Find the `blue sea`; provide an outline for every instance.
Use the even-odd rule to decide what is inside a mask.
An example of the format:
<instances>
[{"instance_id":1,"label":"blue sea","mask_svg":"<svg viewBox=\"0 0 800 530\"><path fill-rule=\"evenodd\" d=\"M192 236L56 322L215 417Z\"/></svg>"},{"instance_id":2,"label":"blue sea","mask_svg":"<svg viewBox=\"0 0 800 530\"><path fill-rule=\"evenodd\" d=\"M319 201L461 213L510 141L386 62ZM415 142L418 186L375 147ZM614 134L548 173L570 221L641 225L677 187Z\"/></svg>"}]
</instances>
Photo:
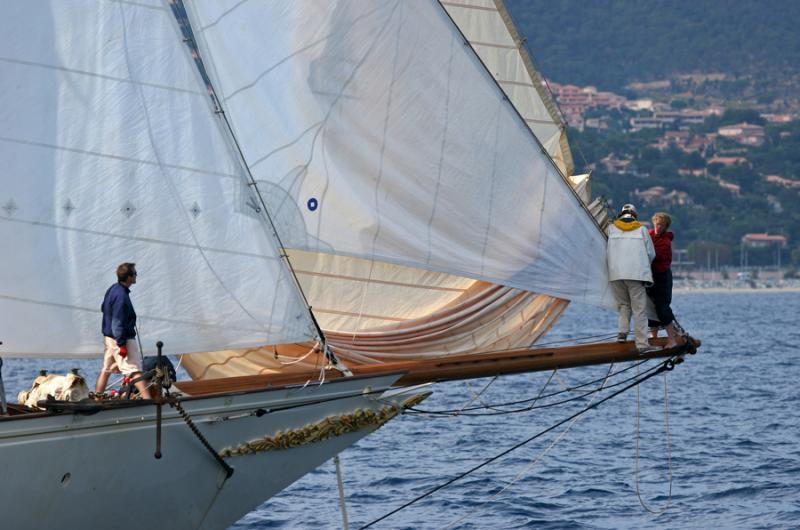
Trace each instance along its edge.
<instances>
[{"instance_id":1,"label":"blue sea","mask_svg":"<svg viewBox=\"0 0 800 530\"><path fill-rule=\"evenodd\" d=\"M638 388L624 393L370 527L381 529L456 529L800 528L800 345L800 292L712 293L675 294L673 309L686 330L703 341L701 349L673 370L648 379ZM340 455L350 528L359 528L602 399L624 385L592 395L569 391L536 404L575 398L565 404L518 413L483 416L407 414L391 422ZM483 404L494 406L567 389L614 374L608 385L646 371L659 362L650 361L637 367L632 363L520 375L434 385L434 395L417 407L428 411L457 410ZM331 460L232 526L234 530L342 528L335 469ZM616 315L595 308L573 305L546 338L545 342L614 333ZM28 386L38 366L64 370L64 361L5 359L3 374L9 396ZM98 362L80 362L91 381L96 375Z\"/></svg>"}]
</instances>

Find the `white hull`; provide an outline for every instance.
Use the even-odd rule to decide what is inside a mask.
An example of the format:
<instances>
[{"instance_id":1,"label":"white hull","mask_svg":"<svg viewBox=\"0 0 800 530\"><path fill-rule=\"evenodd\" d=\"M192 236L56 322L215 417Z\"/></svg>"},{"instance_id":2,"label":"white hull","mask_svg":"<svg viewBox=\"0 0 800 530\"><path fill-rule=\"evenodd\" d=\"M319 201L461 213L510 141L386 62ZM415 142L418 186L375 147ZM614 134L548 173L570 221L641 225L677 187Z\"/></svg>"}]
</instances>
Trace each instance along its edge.
<instances>
[{"instance_id":1,"label":"white hull","mask_svg":"<svg viewBox=\"0 0 800 530\"><path fill-rule=\"evenodd\" d=\"M0 506L4 528L23 529L97 527L102 529L156 527L175 529L223 529L322 463L376 429L372 426L298 447L225 458L236 472L226 481L226 473L173 408L163 406L162 459L154 459L156 406L148 405L99 412L91 415L70 414L0 420L0 474L3 478ZM363 391L384 389L397 378L398 374L371 378L345 378L330 383L185 400L182 405L216 451L290 429L295 429L360 409L379 410L391 402L377 394ZM292 406L286 411L270 411L260 417L249 414L259 409L273 409Z\"/></svg>"}]
</instances>

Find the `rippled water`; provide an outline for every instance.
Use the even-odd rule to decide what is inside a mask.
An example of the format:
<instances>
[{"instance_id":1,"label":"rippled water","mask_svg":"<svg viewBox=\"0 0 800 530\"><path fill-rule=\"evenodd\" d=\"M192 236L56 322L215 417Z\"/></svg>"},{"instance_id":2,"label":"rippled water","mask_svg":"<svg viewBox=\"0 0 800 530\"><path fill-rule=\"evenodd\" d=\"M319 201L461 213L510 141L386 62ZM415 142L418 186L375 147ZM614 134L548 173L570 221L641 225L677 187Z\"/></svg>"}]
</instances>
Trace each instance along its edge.
<instances>
[{"instance_id":1,"label":"rippled water","mask_svg":"<svg viewBox=\"0 0 800 530\"><path fill-rule=\"evenodd\" d=\"M704 342L701 350L664 377L659 375L642 384L639 402L634 389L583 415L553 446L567 425L519 449L375 525L374 528L448 528L471 529L504 528L796 528L800 522L800 426L798 419L800 363L800 293L722 294L677 294L673 306L683 326ZM582 409L591 397L565 405L518 414L479 417L408 415L394 420L341 455L350 527L356 529ZM334 466L330 461L238 522L233 529L342 527ZM615 315L591 308L573 305L546 340L608 333L614 331ZM551 373L508 376L495 381L482 396L485 402L495 403L534 397L541 391ZM461 407L490 380L436 384L435 394L419 407L435 411ZM7 359L3 371L9 395L28 385L36 367L53 362ZM608 366L561 371L549 382L548 392L605 376ZM643 509L636 492L636 411L640 420L639 490L646 506L657 511L669 507L658 516ZM664 380L668 390L669 445L665 425ZM95 363L82 363L90 380L96 375ZM671 496L668 463L671 455Z\"/></svg>"}]
</instances>

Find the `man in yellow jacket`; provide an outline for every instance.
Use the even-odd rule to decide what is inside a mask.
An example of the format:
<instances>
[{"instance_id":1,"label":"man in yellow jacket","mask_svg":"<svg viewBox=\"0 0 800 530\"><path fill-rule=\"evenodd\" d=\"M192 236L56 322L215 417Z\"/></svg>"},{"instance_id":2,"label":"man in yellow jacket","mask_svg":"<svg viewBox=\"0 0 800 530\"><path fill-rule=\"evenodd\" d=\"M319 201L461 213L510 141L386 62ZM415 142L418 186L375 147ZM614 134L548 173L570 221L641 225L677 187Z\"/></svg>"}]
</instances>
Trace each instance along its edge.
<instances>
[{"instance_id":1,"label":"man in yellow jacket","mask_svg":"<svg viewBox=\"0 0 800 530\"><path fill-rule=\"evenodd\" d=\"M656 350L648 343L648 322L646 310L647 299L646 288L653 283L651 263L655 256L655 251L647 229L638 222L636 208L631 204L624 204L617 218L608 228L607 258L609 278L619 311L618 328L618 342L625 342L630 328L630 321L632 316L636 346L640 353Z\"/></svg>"}]
</instances>

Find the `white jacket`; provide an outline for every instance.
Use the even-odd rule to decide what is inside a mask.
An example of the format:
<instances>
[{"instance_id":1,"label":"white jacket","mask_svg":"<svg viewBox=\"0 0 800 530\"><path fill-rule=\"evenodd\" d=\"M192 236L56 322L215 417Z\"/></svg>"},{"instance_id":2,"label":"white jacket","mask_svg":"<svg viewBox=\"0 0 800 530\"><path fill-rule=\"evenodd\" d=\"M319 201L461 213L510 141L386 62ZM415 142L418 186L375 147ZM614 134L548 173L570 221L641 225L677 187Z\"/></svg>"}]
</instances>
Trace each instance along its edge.
<instances>
[{"instance_id":1,"label":"white jacket","mask_svg":"<svg viewBox=\"0 0 800 530\"><path fill-rule=\"evenodd\" d=\"M655 250L647 229L643 226L629 230L623 230L611 223L608 227L607 257L609 280L639 280L652 285L653 280L651 269L651 263L655 256Z\"/></svg>"}]
</instances>

